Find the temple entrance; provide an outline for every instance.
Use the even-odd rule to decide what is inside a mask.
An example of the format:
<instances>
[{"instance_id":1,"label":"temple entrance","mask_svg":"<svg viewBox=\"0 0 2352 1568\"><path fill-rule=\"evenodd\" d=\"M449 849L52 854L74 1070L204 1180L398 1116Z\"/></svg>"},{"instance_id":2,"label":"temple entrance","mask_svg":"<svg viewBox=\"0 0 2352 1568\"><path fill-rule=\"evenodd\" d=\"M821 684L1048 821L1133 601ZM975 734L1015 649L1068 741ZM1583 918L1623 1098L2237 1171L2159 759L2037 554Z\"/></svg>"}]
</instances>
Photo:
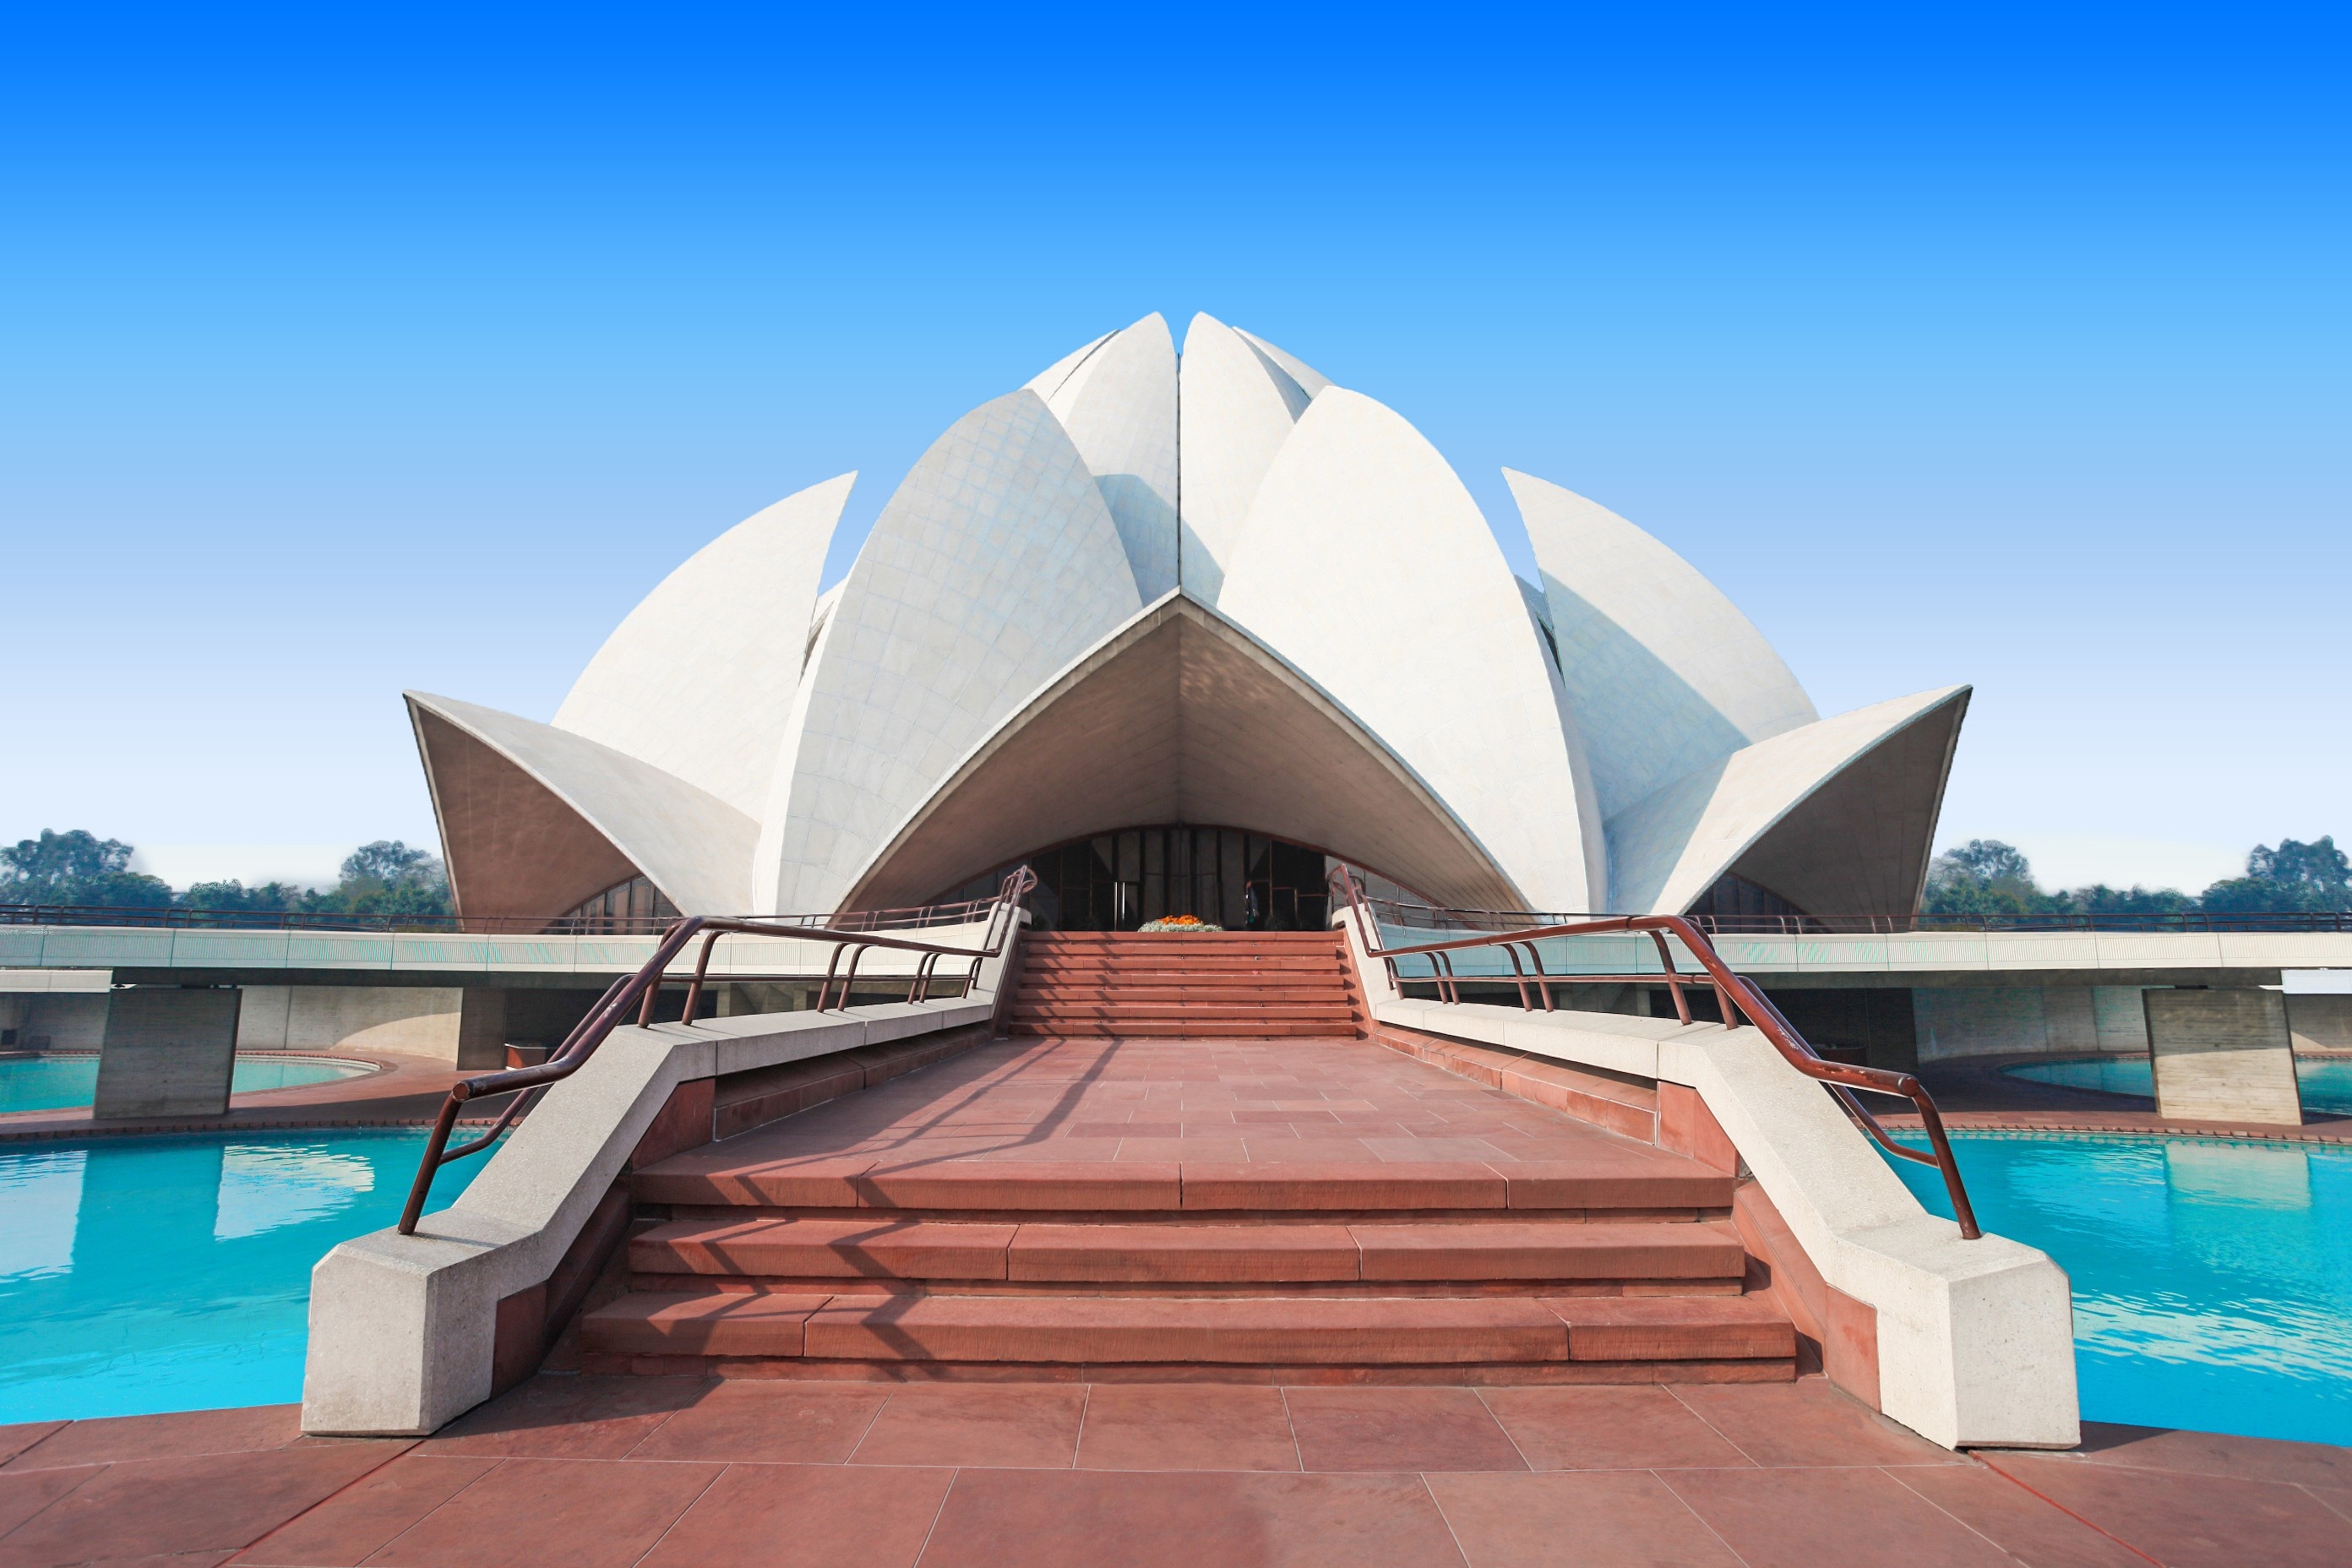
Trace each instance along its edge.
<instances>
[{"instance_id":1,"label":"temple entrance","mask_svg":"<svg viewBox=\"0 0 2352 1568\"><path fill-rule=\"evenodd\" d=\"M1150 921L1185 913L1232 931L1321 930L1328 924L1327 859L1322 851L1260 834L1232 828L1170 825L1128 828L1045 849L1000 866L940 896L941 902L988 897L1013 867L1027 863L1039 880L1030 905L1036 930L1132 931Z\"/></svg>"}]
</instances>

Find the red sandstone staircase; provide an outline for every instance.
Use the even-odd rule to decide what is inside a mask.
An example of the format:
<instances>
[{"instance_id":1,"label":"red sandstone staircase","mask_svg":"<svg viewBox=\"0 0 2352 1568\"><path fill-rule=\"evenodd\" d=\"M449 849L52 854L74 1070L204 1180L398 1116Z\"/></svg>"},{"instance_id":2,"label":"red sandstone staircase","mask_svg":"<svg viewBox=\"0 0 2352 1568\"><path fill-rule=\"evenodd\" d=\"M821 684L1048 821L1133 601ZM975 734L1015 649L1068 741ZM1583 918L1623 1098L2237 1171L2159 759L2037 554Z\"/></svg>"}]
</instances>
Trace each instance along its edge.
<instances>
[{"instance_id":1,"label":"red sandstone staircase","mask_svg":"<svg viewBox=\"0 0 2352 1568\"><path fill-rule=\"evenodd\" d=\"M1521 1382L1769 1381L1793 1376L1792 1326L1767 1298L1741 1293L1748 1260L1727 1218L1732 1181L1695 1163L1627 1145L1569 1164L1333 1166L933 1162L892 1167L867 1157L749 1160L719 1144L671 1158L633 1177L640 1214L667 1215L629 1242L632 1293L583 1318L586 1370L824 1377L1220 1377L1257 1381Z\"/></svg>"},{"instance_id":2,"label":"red sandstone staircase","mask_svg":"<svg viewBox=\"0 0 2352 1568\"><path fill-rule=\"evenodd\" d=\"M1304 931L1171 934L1121 932L1063 932L1032 934L1022 942L1020 976L1006 1017L1006 1031L1013 1036L1084 1037L1341 1037L1360 1035L1364 1028L1337 932Z\"/></svg>"}]
</instances>

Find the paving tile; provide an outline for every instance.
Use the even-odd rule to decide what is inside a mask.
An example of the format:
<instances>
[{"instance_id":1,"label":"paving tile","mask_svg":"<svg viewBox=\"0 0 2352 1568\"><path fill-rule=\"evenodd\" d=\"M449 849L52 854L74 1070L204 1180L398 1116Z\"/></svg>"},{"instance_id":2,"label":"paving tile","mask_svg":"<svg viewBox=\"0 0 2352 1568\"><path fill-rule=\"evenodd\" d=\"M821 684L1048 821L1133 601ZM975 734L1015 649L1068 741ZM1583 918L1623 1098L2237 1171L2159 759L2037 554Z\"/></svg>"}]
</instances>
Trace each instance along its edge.
<instances>
[{"instance_id":1,"label":"paving tile","mask_svg":"<svg viewBox=\"0 0 2352 1568\"><path fill-rule=\"evenodd\" d=\"M1096 1384L1089 1394L1076 1460L1077 1468L1118 1470L1193 1470L1296 1471L1301 1467L1282 1391L1276 1388L1208 1384Z\"/></svg>"},{"instance_id":2,"label":"paving tile","mask_svg":"<svg viewBox=\"0 0 2352 1568\"><path fill-rule=\"evenodd\" d=\"M400 1451L395 1444L315 1444L265 1451L122 1461L109 1466L0 1539L0 1568L47 1568L58 1563L240 1549L373 1470Z\"/></svg>"},{"instance_id":3,"label":"paving tile","mask_svg":"<svg viewBox=\"0 0 2352 1568\"><path fill-rule=\"evenodd\" d=\"M1727 1387L1676 1385L1672 1392L1759 1466L1955 1464L1967 1461L1878 1415L1818 1376L1783 1384Z\"/></svg>"},{"instance_id":4,"label":"paving tile","mask_svg":"<svg viewBox=\"0 0 2352 1568\"><path fill-rule=\"evenodd\" d=\"M888 1385L814 1384L787 1381L736 1380L716 1384L697 1404L677 1412L627 1454L632 1460L672 1459L797 1464L841 1464L848 1458L891 1394Z\"/></svg>"},{"instance_id":5,"label":"paving tile","mask_svg":"<svg viewBox=\"0 0 2352 1568\"><path fill-rule=\"evenodd\" d=\"M1906 1467L1884 1471L2033 1568L2145 1568L2145 1556L2070 1515L1992 1468L1976 1466Z\"/></svg>"},{"instance_id":6,"label":"paving tile","mask_svg":"<svg viewBox=\"0 0 2352 1568\"><path fill-rule=\"evenodd\" d=\"M1030 1159L1019 1162L972 1161L882 1167L858 1179L861 1192L868 1207L1086 1210L1171 1210L1180 1206L1179 1166L1171 1162L1115 1162L1116 1143L1102 1161L1065 1163Z\"/></svg>"},{"instance_id":7,"label":"paving tile","mask_svg":"<svg viewBox=\"0 0 2352 1568\"><path fill-rule=\"evenodd\" d=\"M2014 1558L1878 1468L1856 1466L1838 1468L1685 1469L1658 1472L1662 1479L1751 1568L1822 1568L1823 1564L1860 1562L1898 1562L1906 1568L2014 1568ZM1873 1559L1864 1543L1884 1543L1894 1550Z\"/></svg>"},{"instance_id":8,"label":"paving tile","mask_svg":"<svg viewBox=\"0 0 2352 1568\"><path fill-rule=\"evenodd\" d=\"M923 1555L921 1568L1425 1568L1463 1563L1442 1516L1417 1476L1277 1475L1207 1472L1068 1472L969 1469L957 1476Z\"/></svg>"},{"instance_id":9,"label":"paving tile","mask_svg":"<svg viewBox=\"0 0 2352 1568\"><path fill-rule=\"evenodd\" d=\"M2280 1483L2147 1469L2065 1457L2006 1453L1985 1456L1988 1464L2173 1568L2242 1568L2255 1561L2266 1568L2336 1568L2352 1562L2352 1522L2300 1488Z\"/></svg>"},{"instance_id":10,"label":"paving tile","mask_svg":"<svg viewBox=\"0 0 2352 1568\"><path fill-rule=\"evenodd\" d=\"M718 1477L722 1467L698 1463L618 1463L605 1460L519 1458L505 1462L365 1560L373 1568L530 1568L560 1562L566 1568L619 1568L635 1563Z\"/></svg>"},{"instance_id":11,"label":"paving tile","mask_svg":"<svg viewBox=\"0 0 2352 1568\"><path fill-rule=\"evenodd\" d=\"M1209 1211L1425 1208L1501 1208L1504 1195L1504 1180L1484 1165L1464 1163L1383 1163L1363 1159L1293 1163L1286 1150L1282 1163L1186 1164L1183 1173L1183 1208Z\"/></svg>"},{"instance_id":12,"label":"paving tile","mask_svg":"<svg viewBox=\"0 0 2352 1568\"><path fill-rule=\"evenodd\" d=\"M1084 1386L1055 1384L908 1386L897 1388L851 1457L854 1464L1068 1468L1074 1460L1087 1394Z\"/></svg>"},{"instance_id":13,"label":"paving tile","mask_svg":"<svg viewBox=\"0 0 2352 1568\"><path fill-rule=\"evenodd\" d=\"M1024 1280L1107 1281L1350 1281L1358 1277L1358 1245L1348 1227L1332 1225L1023 1225L1009 1251L1009 1279Z\"/></svg>"},{"instance_id":14,"label":"paving tile","mask_svg":"<svg viewBox=\"0 0 2352 1568\"><path fill-rule=\"evenodd\" d=\"M1525 1470L1528 1466L1477 1394L1465 1387L1293 1387L1285 1392L1304 1468L1308 1471Z\"/></svg>"},{"instance_id":15,"label":"paving tile","mask_svg":"<svg viewBox=\"0 0 2352 1568\"><path fill-rule=\"evenodd\" d=\"M782 1465L734 1464L705 1491L646 1558L641 1568L909 1568L920 1555L955 1471L948 1468ZM1007 1542L1007 1561L1021 1557L1017 1543Z\"/></svg>"},{"instance_id":16,"label":"paving tile","mask_svg":"<svg viewBox=\"0 0 2352 1568\"><path fill-rule=\"evenodd\" d=\"M1708 1526L1657 1477L1638 1472L1569 1474L1431 1474L1425 1479L1471 1568L1739 1568L1739 1562Z\"/></svg>"},{"instance_id":17,"label":"paving tile","mask_svg":"<svg viewBox=\"0 0 2352 1568\"><path fill-rule=\"evenodd\" d=\"M1532 1468L1538 1470L1642 1469L1749 1465L1749 1459L1665 1388L1652 1386L1498 1387L1480 1391L1486 1405Z\"/></svg>"},{"instance_id":18,"label":"paving tile","mask_svg":"<svg viewBox=\"0 0 2352 1568\"><path fill-rule=\"evenodd\" d=\"M653 1226L629 1238L630 1267L640 1271L802 1278L874 1278L1003 1279L1004 1249L1015 1229L1009 1224L915 1221L877 1215L868 1218L749 1219L736 1222L685 1221Z\"/></svg>"},{"instance_id":19,"label":"paving tile","mask_svg":"<svg viewBox=\"0 0 2352 1568\"><path fill-rule=\"evenodd\" d=\"M503 1461L492 1457L443 1457L411 1452L399 1457L332 1496L262 1540L240 1558L242 1563L304 1568L352 1568Z\"/></svg>"},{"instance_id":20,"label":"paving tile","mask_svg":"<svg viewBox=\"0 0 2352 1568\"><path fill-rule=\"evenodd\" d=\"M695 1379L541 1375L476 1409L418 1446L418 1453L553 1458L617 1458L629 1452L677 1411L701 1399L710 1384Z\"/></svg>"},{"instance_id":21,"label":"paving tile","mask_svg":"<svg viewBox=\"0 0 2352 1568\"><path fill-rule=\"evenodd\" d=\"M2335 1488L2352 1488L2352 1447L2184 1430L2084 1422L2079 1453L2094 1462L2245 1479L2289 1482Z\"/></svg>"},{"instance_id":22,"label":"paving tile","mask_svg":"<svg viewBox=\"0 0 2352 1568\"><path fill-rule=\"evenodd\" d=\"M104 1466L93 1465L58 1467L13 1474L0 1474L0 1536L25 1522L100 1472Z\"/></svg>"},{"instance_id":23,"label":"paving tile","mask_svg":"<svg viewBox=\"0 0 2352 1568\"><path fill-rule=\"evenodd\" d=\"M299 1405L288 1405L83 1420L62 1424L39 1441L30 1444L4 1468L10 1471L58 1466L257 1451L278 1448L300 1438Z\"/></svg>"},{"instance_id":24,"label":"paving tile","mask_svg":"<svg viewBox=\"0 0 2352 1568\"><path fill-rule=\"evenodd\" d=\"M68 1425L64 1421L40 1421L0 1426L0 1465Z\"/></svg>"}]
</instances>

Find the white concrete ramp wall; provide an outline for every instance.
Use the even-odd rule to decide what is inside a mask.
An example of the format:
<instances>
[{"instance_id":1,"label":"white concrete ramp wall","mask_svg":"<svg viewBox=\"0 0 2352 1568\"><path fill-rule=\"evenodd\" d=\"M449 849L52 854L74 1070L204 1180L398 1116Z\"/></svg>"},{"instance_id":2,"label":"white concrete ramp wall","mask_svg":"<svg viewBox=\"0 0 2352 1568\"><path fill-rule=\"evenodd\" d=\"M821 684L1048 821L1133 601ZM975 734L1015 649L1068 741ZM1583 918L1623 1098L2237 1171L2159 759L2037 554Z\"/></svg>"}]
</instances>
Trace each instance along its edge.
<instances>
[{"instance_id":1,"label":"white concrete ramp wall","mask_svg":"<svg viewBox=\"0 0 2352 1568\"><path fill-rule=\"evenodd\" d=\"M427 1434L492 1394L499 1303L545 1281L625 1171L628 1159L681 1084L988 1023L992 1015L1005 960L988 961L969 996L950 1001L744 1016L616 1030L576 1074L553 1085L451 1207L425 1215L415 1236L386 1229L341 1244L313 1268L302 1419L306 1433L396 1436Z\"/></svg>"},{"instance_id":2,"label":"white concrete ramp wall","mask_svg":"<svg viewBox=\"0 0 2352 1568\"><path fill-rule=\"evenodd\" d=\"M2046 1253L1994 1235L1963 1241L1955 1224L1928 1214L1822 1087L1791 1068L1758 1030L1607 1014L1545 1012L1402 998L1388 984L1383 965L1366 957L1353 925L1342 922L1376 1020L1395 1026L1695 1089L1827 1284L1875 1310L1880 1406L1885 1414L1943 1446L2072 1447L2079 1438L2070 1282Z\"/></svg>"}]
</instances>

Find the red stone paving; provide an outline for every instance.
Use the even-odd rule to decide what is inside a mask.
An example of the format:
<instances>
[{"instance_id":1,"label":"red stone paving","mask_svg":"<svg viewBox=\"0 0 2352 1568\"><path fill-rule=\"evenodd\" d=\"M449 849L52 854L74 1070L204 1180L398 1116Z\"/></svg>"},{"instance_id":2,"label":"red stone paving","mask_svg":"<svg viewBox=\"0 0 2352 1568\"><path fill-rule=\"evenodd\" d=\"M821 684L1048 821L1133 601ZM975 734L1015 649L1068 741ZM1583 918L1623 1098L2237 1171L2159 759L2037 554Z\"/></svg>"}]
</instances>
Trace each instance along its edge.
<instances>
[{"instance_id":1,"label":"red stone paving","mask_svg":"<svg viewBox=\"0 0 2352 1568\"><path fill-rule=\"evenodd\" d=\"M289 1407L0 1428L0 1447L26 1443L0 1472L0 1568L131 1563L315 1568L562 1563L568 1568L724 1568L734 1564L914 1565L1279 1564L1811 1568L1845 1564L2339 1568L2352 1561L2352 1448L2094 1425L2075 1453L1950 1455L1879 1417L1817 1379L1753 1386L1549 1388L1258 1387L1134 1384L882 1385L541 1375L426 1441L300 1439Z\"/></svg>"}]
</instances>

